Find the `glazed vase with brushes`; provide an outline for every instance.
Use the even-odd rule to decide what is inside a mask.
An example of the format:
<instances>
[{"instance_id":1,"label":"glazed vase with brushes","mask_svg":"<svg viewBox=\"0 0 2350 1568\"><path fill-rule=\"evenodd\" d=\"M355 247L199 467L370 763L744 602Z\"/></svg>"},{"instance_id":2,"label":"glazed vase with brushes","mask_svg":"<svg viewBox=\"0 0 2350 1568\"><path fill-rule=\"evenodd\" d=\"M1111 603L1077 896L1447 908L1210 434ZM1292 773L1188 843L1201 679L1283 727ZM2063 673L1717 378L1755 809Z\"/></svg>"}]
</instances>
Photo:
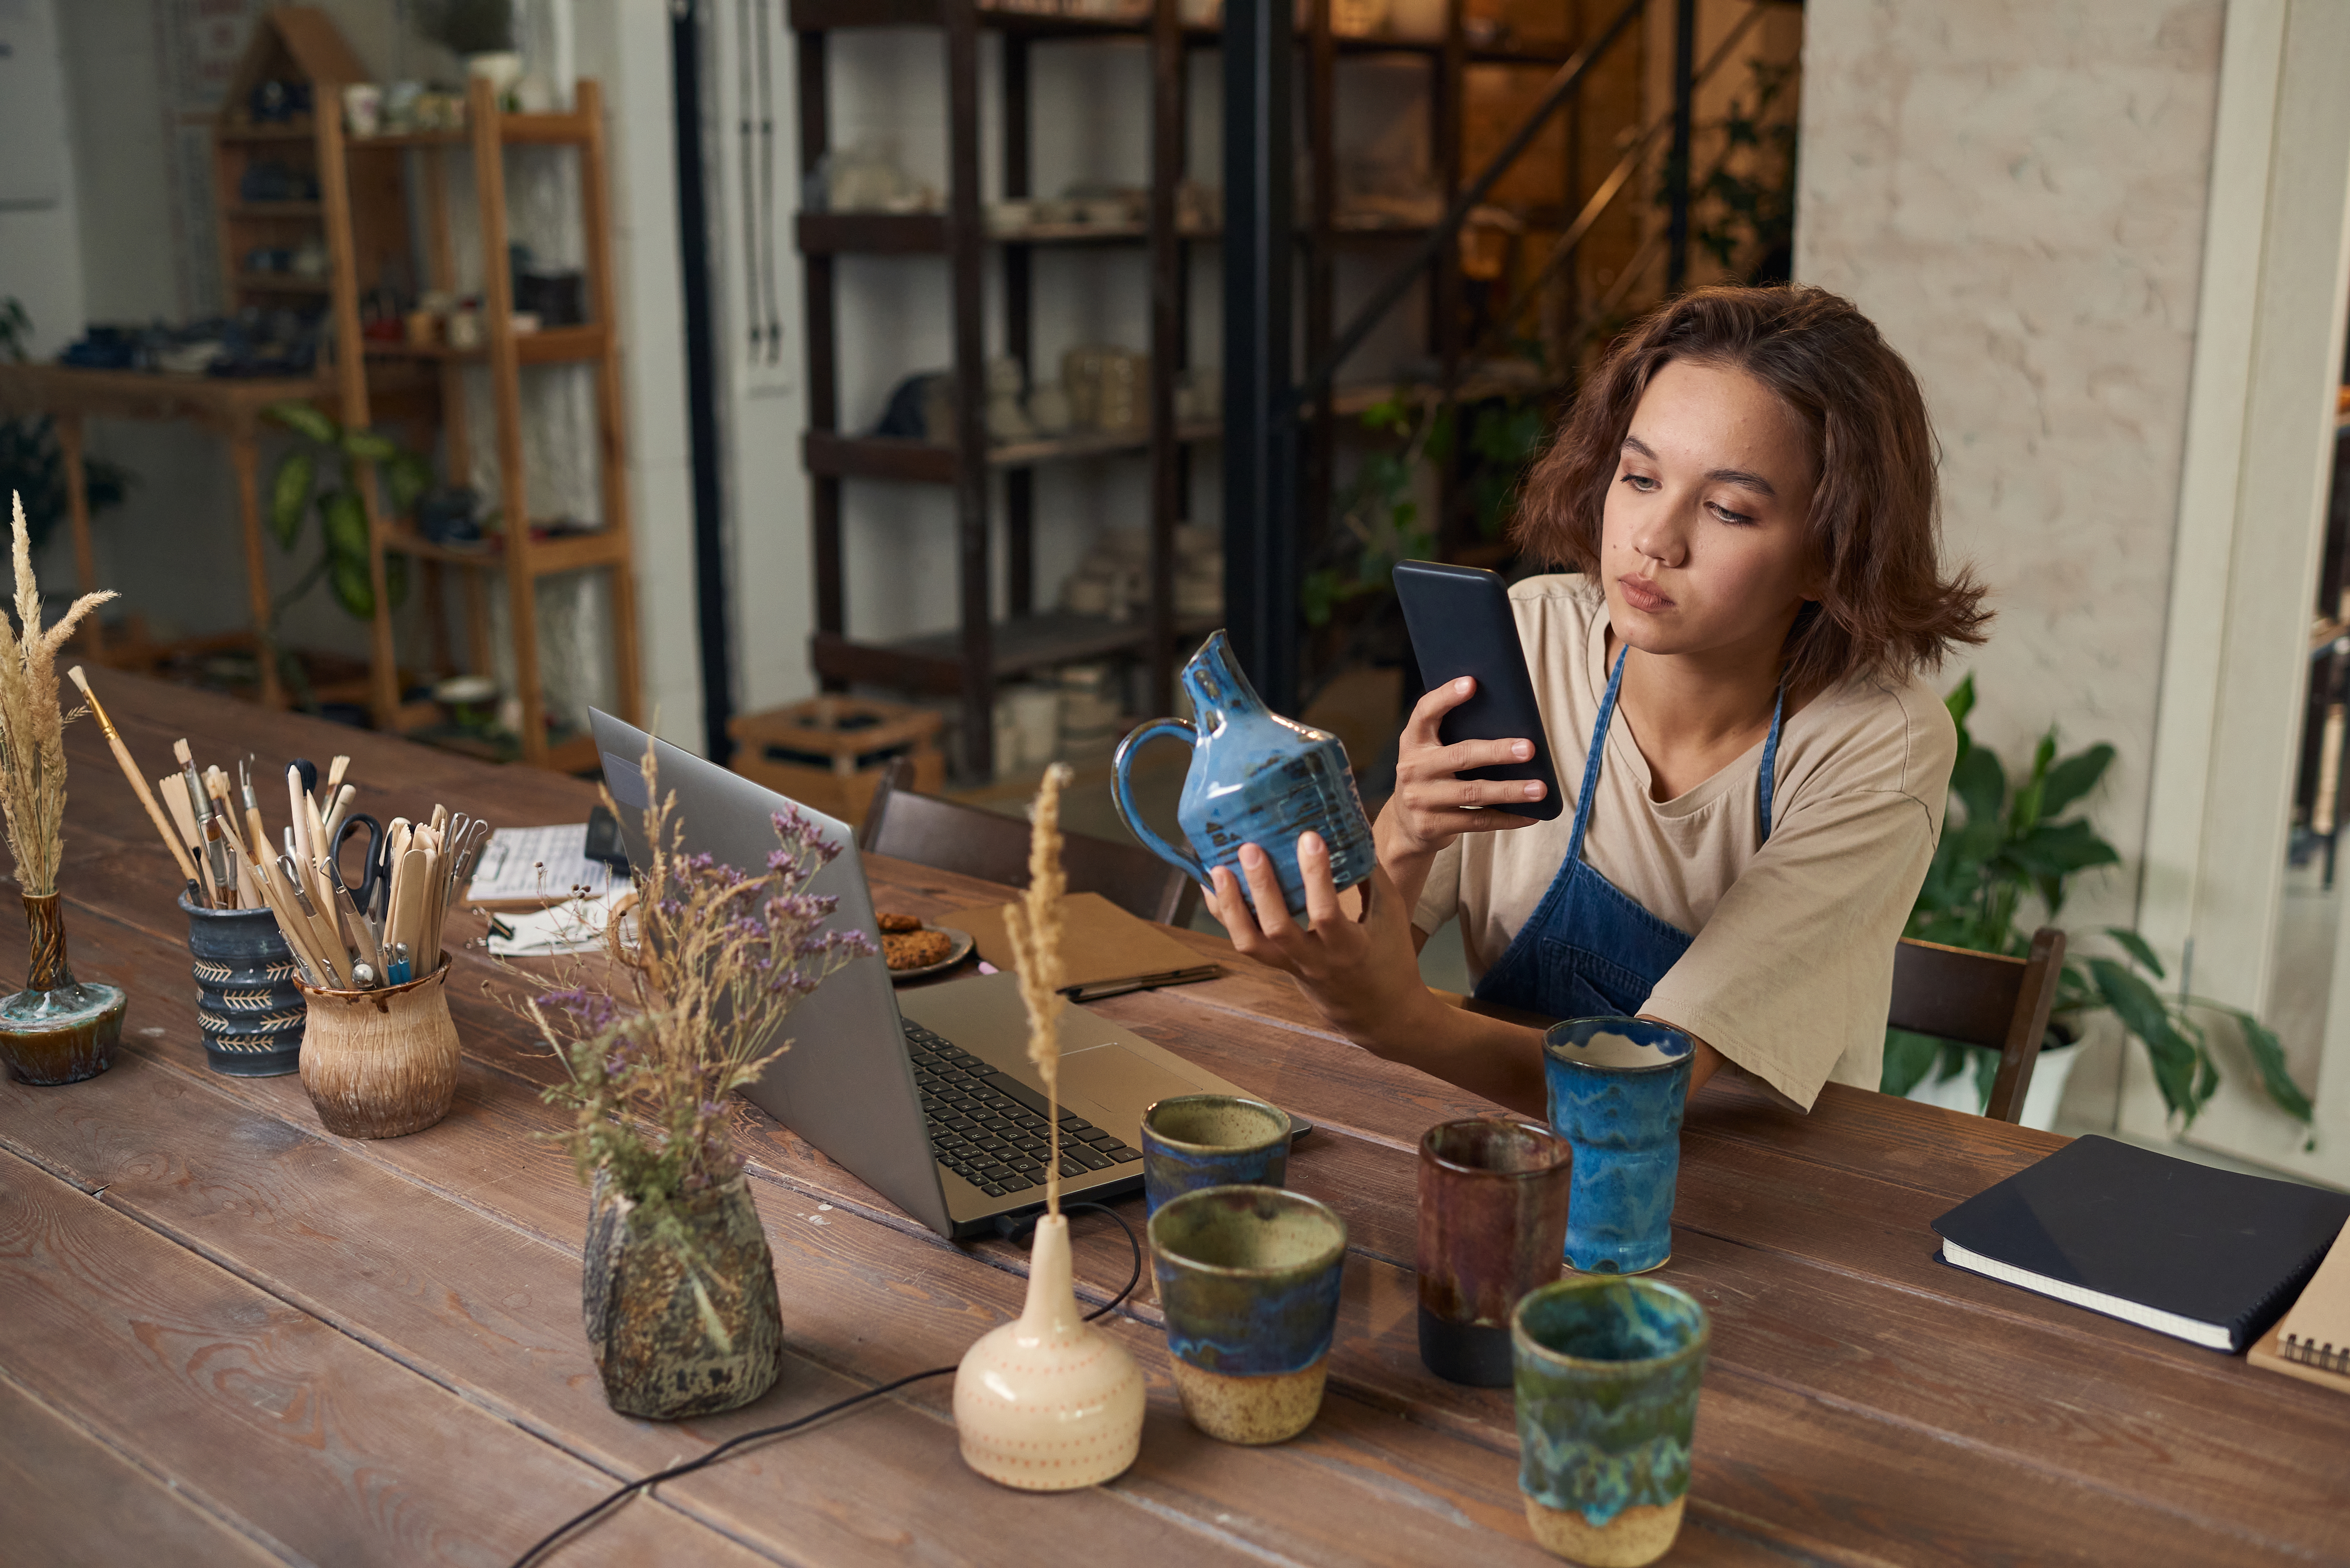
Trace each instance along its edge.
<instances>
[{"instance_id":1,"label":"glazed vase with brushes","mask_svg":"<svg viewBox=\"0 0 2350 1568\"><path fill-rule=\"evenodd\" d=\"M0 1001L0 1054L17 1080L38 1085L66 1085L93 1077L110 1067L128 1002L122 988L99 981L78 981L70 971L60 895L23 896L29 930L27 974L24 988Z\"/></svg>"}]
</instances>

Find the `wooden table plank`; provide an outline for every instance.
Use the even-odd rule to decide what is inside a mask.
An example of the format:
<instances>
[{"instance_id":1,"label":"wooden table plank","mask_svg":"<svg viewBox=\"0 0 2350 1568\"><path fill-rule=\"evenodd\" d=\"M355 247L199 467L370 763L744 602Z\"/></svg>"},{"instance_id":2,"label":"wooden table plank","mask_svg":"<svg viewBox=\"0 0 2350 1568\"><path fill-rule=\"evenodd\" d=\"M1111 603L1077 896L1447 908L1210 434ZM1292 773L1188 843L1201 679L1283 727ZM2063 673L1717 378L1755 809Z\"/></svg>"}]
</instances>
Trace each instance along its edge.
<instances>
[{"instance_id":1,"label":"wooden table plank","mask_svg":"<svg viewBox=\"0 0 2350 1568\"><path fill-rule=\"evenodd\" d=\"M0 1536L8 1560L54 1568L111 1568L129 1562L166 1563L189 1568L252 1568L282 1561L197 1506L192 1499L138 1466L0 1373Z\"/></svg>"},{"instance_id":2,"label":"wooden table plank","mask_svg":"<svg viewBox=\"0 0 2350 1568\"><path fill-rule=\"evenodd\" d=\"M13 1156L0 1157L0 1321L7 1322L7 1375L50 1406L73 1409L110 1446L172 1480L209 1511L236 1517L281 1555L328 1563L510 1561L540 1532L514 1511L516 1496L531 1496L552 1515L582 1508L608 1488L607 1479ZM686 1550L728 1565L755 1561L735 1545L659 1505L626 1511L578 1549L577 1561L634 1562L655 1551Z\"/></svg>"}]
</instances>

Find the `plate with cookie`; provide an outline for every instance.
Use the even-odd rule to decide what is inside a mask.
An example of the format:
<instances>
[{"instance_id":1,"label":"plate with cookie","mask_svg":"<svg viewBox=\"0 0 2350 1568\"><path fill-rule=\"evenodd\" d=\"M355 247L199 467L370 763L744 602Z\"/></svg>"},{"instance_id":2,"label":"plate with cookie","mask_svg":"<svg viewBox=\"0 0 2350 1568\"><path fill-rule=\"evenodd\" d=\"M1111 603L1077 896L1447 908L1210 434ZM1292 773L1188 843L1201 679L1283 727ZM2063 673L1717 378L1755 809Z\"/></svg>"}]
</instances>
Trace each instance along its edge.
<instances>
[{"instance_id":1,"label":"plate with cookie","mask_svg":"<svg viewBox=\"0 0 2350 1568\"><path fill-rule=\"evenodd\" d=\"M960 929L928 925L917 916L880 911L877 916L886 965L894 983L944 972L962 963L973 950L974 938Z\"/></svg>"}]
</instances>

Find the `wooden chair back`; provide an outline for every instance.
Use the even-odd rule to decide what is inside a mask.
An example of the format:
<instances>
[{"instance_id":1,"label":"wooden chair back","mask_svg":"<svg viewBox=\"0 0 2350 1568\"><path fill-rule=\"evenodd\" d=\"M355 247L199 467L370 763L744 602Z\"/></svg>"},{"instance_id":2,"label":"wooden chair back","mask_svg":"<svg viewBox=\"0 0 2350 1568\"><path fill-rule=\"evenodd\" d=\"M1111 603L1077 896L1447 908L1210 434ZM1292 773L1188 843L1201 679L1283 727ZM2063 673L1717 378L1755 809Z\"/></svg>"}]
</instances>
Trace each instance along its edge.
<instances>
[{"instance_id":1,"label":"wooden chair back","mask_svg":"<svg viewBox=\"0 0 2350 1568\"><path fill-rule=\"evenodd\" d=\"M910 772L901 758L878 786L858 837L860 849L1023 888L1028 885L1029 826L1024 820L911 791ZM1188 877L1143 848L1064 830L1063 864L1070 891L1096 893L1142 919L1177 926L1187 925L1201 897Z\"/></svg>"},{"instance_id":2,"label":"wooden chair back","mask_svg":"<svg viewBox=\"0 0 2350 1568\"><path fill-rule=\"evenodd\" d=\"M1889 1027L2000 1050L2002 1059L1984 1115L2012 1123L2018 1122L2048 1023L2066 949L2064 932L2050 926L2035 930L2027 958L1979 952L1903 938L1898 942Z\"/></svg>"}]
</instances>

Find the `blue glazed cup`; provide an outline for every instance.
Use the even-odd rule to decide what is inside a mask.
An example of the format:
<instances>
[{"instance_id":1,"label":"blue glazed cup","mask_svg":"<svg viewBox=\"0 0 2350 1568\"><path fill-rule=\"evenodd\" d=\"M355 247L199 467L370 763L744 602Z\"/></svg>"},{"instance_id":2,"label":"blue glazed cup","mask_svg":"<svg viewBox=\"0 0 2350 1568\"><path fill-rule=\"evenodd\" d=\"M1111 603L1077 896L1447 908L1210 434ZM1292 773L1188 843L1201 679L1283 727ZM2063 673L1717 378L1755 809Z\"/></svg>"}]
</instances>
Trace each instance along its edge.
<instances>
[{"instance_id":1,"label":"blue glazed cup","mask_svg":"<svg viewBox=\"0 0 2350 1568\"><path fill-rule=\"evenodd\" d=\"M1573 1174L1565 1255L1568 1266L1585 1272L1630 1274L1654 1270L1668 1260L1679 1155L1679 1136L1693 1063L1694 1043L1685 1031L1629 1016L1564 1021L1550 1027L1544 1040L1551 1125L1573 1147Z\"/></svg>"},{"instance_id":2,"label":"blue glazed cup","mask_svg":"<svg viewBox=\"0 0 2350 1568\"><path fill-rule=\"evenodd\" d=\"M1232 1096L1200 1094L1166 1098L1153 1103L1142 1115L1141 1133L1148 1214L1155 1215L1169 1199L1200 1189L1232 1185L1284 1187L1291 1128L1287 1114L1265 1103Z\"/></svg>"},{"instance_id":3,"label":"blue glazed cup","mask_svg":"<svg viewBox=\"0 0 2350 1568\"><path fill-rule=\"evenodd\" d=\"M1174 1377L1186 1415L1202 1432L1220 1440L1246 1445L1276 1444L1304 1430L1319 1409L1338 1312L1347 1237L1346 1223L1330 1208L1300 1194L1261 1186L1227 1186L1191 1191L1166 1203L1149 1221L1155 1280L1164 1314Z\"/></svg>"},{"instance_id":4,"label":"blue glazed cup","mask_svg":"<svg viewBox=\"0 0 2350 1568\"><path fill-rule=\"evenodd\" d=\"M1557 1282L1527 1294L1513 1314L1512 1326L1517 1417L1522 1453L1520 1485L1529 1522L1540 1545L1574 1563L1630 1568L1653 1562L1669 1550L1679 1528L1688 1489L1693 1427L1710 1340L1710 1319L1701 1305L1681 1290L1649 1280L1586 1278Z\"/></svg>"}]
</instances>

